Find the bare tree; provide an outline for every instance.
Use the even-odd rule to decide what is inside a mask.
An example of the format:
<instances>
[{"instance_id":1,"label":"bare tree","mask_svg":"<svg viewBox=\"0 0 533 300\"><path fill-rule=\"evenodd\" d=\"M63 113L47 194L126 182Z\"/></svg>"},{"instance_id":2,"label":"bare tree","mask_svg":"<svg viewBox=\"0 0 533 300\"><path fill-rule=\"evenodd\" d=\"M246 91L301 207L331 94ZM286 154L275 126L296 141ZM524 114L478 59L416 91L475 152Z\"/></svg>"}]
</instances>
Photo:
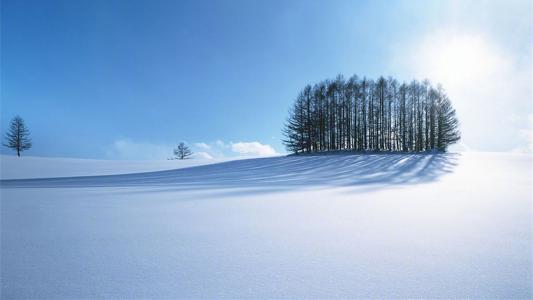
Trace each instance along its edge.
<instances>
[{"instance_id":1,"label":"bare tree","mask_svg":"<svg viewBox=\"0 0 533 300\"><path fill-rule=\"evenodd\" d=\"M177 158L182 160L192 155L193 154L189 147L183 142L180 142L178 146L174 150L174 154L176 157Z\"/></svg>"},{"instance_id":2,"label":"bare tree","mask_svg":"<svg viewBox=\"0 0 533 300\"><path fill-rule=\"evenodd\" d=\"M452 106L444 91L440 86L434 89L429 81L404 83L399 83L394 79L381 77L375 81L364 78L360 80L355 75L345 82L341 74L334 80L324 80L312 86L308 85L299 93L293 106L289 111L289 116L283 130L285 138L283 141L289 151L296 153L340 150L361 151L407 151L411 152L432 151L446 151L447 147L460 139L459 124Z\"/></svg>"},{"instance_id":3,"label":"bare tree","mask_svg":"<svg viewBox=\"0 0 533 300\"><path fill-rule=\"evenodd\" d=\"M438 98L437 113L437 138L436 149L442 151L446 151L448 146L460 140L459 122L456 116L456 113L452 106L450 101L446 95L442 95Z\"/></svg>"},{"instance_id":4,"label":"bare tree","mask_svg":"<svg viewBox=\"0 0 533 300\"><path fill-rule=\"evenodd\" d=\"M3 145L7 147L16 151L19 158L21 153L22 152L31 148L32 144L31 140L29 136L29 131L26 127L23 119L19 116L15 116L11 121L8 131L5 136L6 141Z\"/></svg>"}]
</instances>

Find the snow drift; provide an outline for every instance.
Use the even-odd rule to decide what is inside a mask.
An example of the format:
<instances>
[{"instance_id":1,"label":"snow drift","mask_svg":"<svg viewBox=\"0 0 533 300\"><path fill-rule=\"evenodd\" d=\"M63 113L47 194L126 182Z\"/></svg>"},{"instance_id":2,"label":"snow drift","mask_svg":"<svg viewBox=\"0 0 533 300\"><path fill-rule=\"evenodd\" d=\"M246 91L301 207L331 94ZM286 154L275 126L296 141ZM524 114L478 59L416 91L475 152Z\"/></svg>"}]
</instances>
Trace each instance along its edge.
<instances>
[{"instance_id":1,"label":"snow drift","mask_svg":"<svg viewBox=\"0 0 533 300\"><path fill-rule=\"evenodd\" d=\"M175 169L215 163L232 160L230 158L210 159L201 159L197 158L193 159L177 160L108 160L65 158L24 156L20 158L12 155L0 155L0 179L21 179L51 177L63 177L104 175L145 172Z\"/></svg>"},{"instance_id":2,"label":"snow drift","mask_svg":"<svg viewBox=\"0 0 533 300\"><path fill-rule=\"evenodd\" d=\"M306 188L324 186L346 186L373 185L425 182L433 180L442 175L450 172L456 163L457 154L362 154L358 155L311 155L246 159L214 164L172 170L142 173L105 176L89 176L62 178L52 178L25 180L2 180L2 187L110 187L133 186L170 186L181 191L198 189L203 190L207 188L222 189L232 188L269 189L292 189L300 187Z\"/></svg>"},{"instance_id":3,"label":"snow drift","mask_svg":"<svg viewBox=\"0 0 533 300\"><path fill-rule=\"evenodd\" d=\"M415 154L300 156L242 160L182 169L135 174L1 181L1 242L2 298L374 298L528 298L532 296L531 156L526 155L466 153L445 155Z\"/></svg>"}]
</instances>

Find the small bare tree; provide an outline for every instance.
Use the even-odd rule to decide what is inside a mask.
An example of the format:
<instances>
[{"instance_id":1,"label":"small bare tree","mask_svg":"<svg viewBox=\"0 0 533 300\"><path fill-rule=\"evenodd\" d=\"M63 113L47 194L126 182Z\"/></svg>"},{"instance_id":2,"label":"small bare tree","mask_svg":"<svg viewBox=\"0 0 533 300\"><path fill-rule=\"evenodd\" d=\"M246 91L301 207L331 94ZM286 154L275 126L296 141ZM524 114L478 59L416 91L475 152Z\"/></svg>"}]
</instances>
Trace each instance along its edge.
<instances>
[{"instance_id":1,"label":"small bare tree","mask_svg":"<svg viewBox=\"0 0 533 300\"><path fill-rule=\"evenodd\" d=\"M177 158L182 160L192 155L193 154L189 147L183 142L180 142L176 149L174 149L174 154L176 157Z\"/></svg>"},{"instance_id":2,"label":"small bare tree","mask_svg":"<svg viewBox=\"0 0 533 300\"><path fill-rule=\"evenodd\" d=\"M31 148L32 144L29 135L30 134L24 123L24 120L19 116L15 116L11 121L8 131L5 136L6 141L3 145L7 147L16 151L18 157L20 157L20 153Z\"/></svg>"}]
</instances>

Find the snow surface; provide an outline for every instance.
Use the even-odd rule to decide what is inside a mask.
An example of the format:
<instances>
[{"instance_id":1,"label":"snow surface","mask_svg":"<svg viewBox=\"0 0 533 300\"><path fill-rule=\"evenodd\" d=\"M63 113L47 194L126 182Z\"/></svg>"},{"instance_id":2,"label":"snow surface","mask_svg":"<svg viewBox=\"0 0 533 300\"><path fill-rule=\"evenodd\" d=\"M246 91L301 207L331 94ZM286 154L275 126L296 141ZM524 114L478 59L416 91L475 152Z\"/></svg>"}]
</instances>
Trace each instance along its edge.
<instances>
[{"instance_id":1,"label":"snow surface","mask_svg":"<svg viewBox=\"0 0 533 300\"><path fill-rule=\"evenodd\" d=\"M530 155L482 153L444 154L405 154L278 157L234 161L175 170L126 175L1 181L1 298L291 298L436 298L532 298L532 160Z\"/></svg>"},{"instance_id":2,"label":"snow surface","mask_svg":"<svg viewBox=\"0 0 533 300\"><path fill-rule=\"evenodd\" d=\"M175 169L195 166L215 163L232 160L231 158L211 159L203 159L199 158L180 160L148 160L144 161L120 160L107 160L85 159L65 158L43 157L19 157L12 155L0 155L0 179L22 179L29 178L62 177L121 174L145 172Z\"/></svg>"}]
</instances>

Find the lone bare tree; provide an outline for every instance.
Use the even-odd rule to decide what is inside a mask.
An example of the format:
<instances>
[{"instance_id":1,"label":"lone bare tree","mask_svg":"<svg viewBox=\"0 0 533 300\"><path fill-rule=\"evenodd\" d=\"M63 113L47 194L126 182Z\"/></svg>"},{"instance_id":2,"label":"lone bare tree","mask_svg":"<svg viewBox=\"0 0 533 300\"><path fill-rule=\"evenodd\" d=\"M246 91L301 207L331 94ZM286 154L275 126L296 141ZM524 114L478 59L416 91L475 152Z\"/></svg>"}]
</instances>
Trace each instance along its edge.
<instances>
[{"instance_id":1,"label":"lone bare tree","mask_svg":"<svg viewBox=\"0 0 533 300\"><path fill-rule=\"evenodd\" d=\"M174 149L174 154L177 158L182 160L192 155L192 151L190 149L184 142L180 142L176 149Z\"/></svg>"},{"instance_id":2,"label":"lone bare tree","mask_svg":"<svg viewBox=\"0 0 533 300\"><path fill-rule=\"evenodd\" d=\"M5 136L6 141L3 145L7 147L16 151L18 157L20 157L20 153L31 148L32 144L29 135L30 134L24 123L24 120L19 116L15 116L11 121L8 131Z\"/></svg>"}]
</instances>

